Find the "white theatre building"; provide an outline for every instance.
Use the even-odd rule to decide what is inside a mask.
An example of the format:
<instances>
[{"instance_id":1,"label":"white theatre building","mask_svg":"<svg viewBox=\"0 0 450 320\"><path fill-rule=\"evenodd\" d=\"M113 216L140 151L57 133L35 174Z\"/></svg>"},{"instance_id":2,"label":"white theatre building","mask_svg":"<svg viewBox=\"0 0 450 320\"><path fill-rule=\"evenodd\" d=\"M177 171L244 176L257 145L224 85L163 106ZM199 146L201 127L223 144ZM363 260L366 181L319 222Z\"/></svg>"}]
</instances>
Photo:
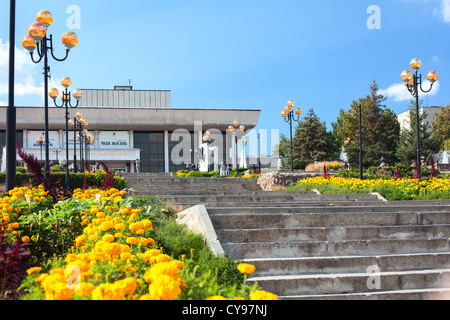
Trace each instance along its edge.
<instances>
[{"instance_id":1,"label":"white theatre building","mask_svg":"<svg viewBox=\"0 0 450 320\"><path fill-rule=\"evenodd\" d=\"M233 151L235 139L227 128L236 121L246 127L246 134L257 125L261 110L225 109L171 108L171 91L143 90L135 90L130 86L117 86L112 90L83 89L84 94L77 109L69 109L72 120L80 112L88 123L87 129L95 140L91 146L83 146L85 153L84 158L92 164L103 161L110 168L125 172L135 172L135 160L140 159L140 172L172 172L186 168L186 164L197 164L205 160L206 155L210 158L209 163L223 161L230 163L235 163ZM44 131L44 107L17 107L17 140L26 152L35 154L41 160L41 148L36 141ZM49 139L50 160L55 162L66 158L65 109L56 108L49 98ZM77 162L80 158L79 153L80 147L79 142L74 146L74 131L69 126L69 163L73 163L75 146L77 151ZM0 152L5 145L6 124L4 115L0 120ZM202 139L207 130L216 137L215 142L208 146L204 145ZM6 116L6 107L0 107L0 111ZM45 152L42 146L43 161L45 161Z\"/></svg>"}]
</instances>

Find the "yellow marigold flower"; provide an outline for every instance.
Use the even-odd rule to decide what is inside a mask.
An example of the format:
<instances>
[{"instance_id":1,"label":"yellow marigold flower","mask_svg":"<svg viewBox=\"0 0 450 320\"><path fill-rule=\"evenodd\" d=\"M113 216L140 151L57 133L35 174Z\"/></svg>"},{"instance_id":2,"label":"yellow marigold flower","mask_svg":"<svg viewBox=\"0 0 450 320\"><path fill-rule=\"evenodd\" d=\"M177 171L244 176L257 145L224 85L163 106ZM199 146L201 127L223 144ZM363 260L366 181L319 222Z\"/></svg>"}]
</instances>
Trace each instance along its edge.
<instances>
[{"instance_id":1,"label":"yellow marigold flower","mask_svg":"<svg viewBox=\"0 0 450 320\"><path fill-rule=\"evenodd\" d=\"M136 222L138 223L131 223L129 226L129 230L135 232L143 228L143 224L140 222Z\"/></svg>"},{"instance_id":2,"label":"yellow marigold flower","mask_svg":"<svg viewBox=\"0 0 450 320\"><path fill-rule=\"evenodd\" d=\"M179 278L174 278L170 276L166 275L162 275L154 280L149 286L149 294L152 300L173 300L177 298L181 292L181 282Z\"/></svg>"},{"instance_id":3,"label":"yellow marigold flower","mask_svg":"<svg viewBox=\"0 0 450 320\"><path fill-rule=\"evenodd\" d=\"M115 225L114 228L119 231L121 231L125 229L126 227L127 226L123 223L119 223Z\"/></svg>"},{"instance_id":4,"label":"yellow marigold flower","mask_svg":"<svg viewBox=\"0 0 450 320\"><path fill-rule=\"evenodd\" d=\"M74 291L74 294L79 296L82 297L87 297L91 296L92 292L93 291L95 287L93 283L87 282L82 282L78 285L77 285Z\"/></svg>"},{"instance_id":5,"label":"yellow marigold flower","mask_svg":"<svg viewBox=\"0 0 450 320\"><path fill-rule=\"evenodd\" d=\"M50 290L46 290L46 299L49 300L59 300L57 301L64 300L72 300L73 298L74 290L69 288L65 282L57 282L48 289Z\"/></svg>"},{"instance_id":6,"label":"yellow marigold flower","mask_svg":"<svg viewBox=\"0 0 450 320\"><path fill-rule=\"evenodd\" d=\"M118 232L114 234L114 237L117 238L122 238L123 236L123 234Z\"/></svg>"},{"instance_id":7,"label":"yellow marigold flower","mask_svg":"<svg viewBox=\"0 0 450 320\"><path fill-rule=\"evenodd\" d=\"M151 221L147 219L143 219L141 222L143 226L144 229L149 229L153 231L153 226Z\"/></svg>"},{"instance_id":8,"label":"yellow marigold flower","mask_svg":"<svg viewBox=\"0 0 450 320\"><path fill-rule=\"evenodd\" d=\"M101 284L95 288L92 292L92 299L95 300L105 300L109 301L116 300L123 300L124 298L124 294L123 290L117 289L114 285L109 283L104 283L106 284Z\"/></svg>"},{"instance_id":9,"label":"yellow marigold flower","mask_svg":"<svg viewBox=\"0 0 450 320\"><path fill-rule=\"evenodd\" d=\"M215 296L211 296L205 299L206 300L228 300L224 297L219 295L213 295Z\"/></svg>"},{"instance_id":10,"label":"yellow marigold flower","mask_svg":"<svg viewBox=\"0 0 450 320\"><path fill-rule=\"evenodd\" d=\"M51 275L55 274L64 275L64 271L65 273L64 269L60 268L55 268L51 270L50 273Z\"/></svg>"},{"instance_id":11,"label":"yellow marigold flower","mask_svg":"<svg viewBox=\"0 0 450 320\"><path fill-rule=\"evenodd\" d=\"M132 277L129 277L123 280L120 280L114 283L115 287L120 289L121 290L122 290L125 295L133 295L137 288L137 284L136 279Z\"/></svg>"},{"instance_id":12,"label":"yellow marigold flower","mask_svg":"<svg viewBox=\"0 0 450 320\"><path fill-rule=\"evenodd\" d=\"M114 226L114 224L110 221L105 221L100 224L100 229L104 231L107 231L113 228Z\"/></svg>"},{"instance_id":13,"label":"yellow marigold flower","mask_svg":"<svg viewBox=\"0 0 450 320\"><path fill-rule=\"evenodd\" d=\"M34 280L37 283L41 283L50 275L46 273L42 273L44 274L40 274L40 276Z\"/></svg>"},{"instance_id":14,"label":"yellow marigold flower","mask_svg":"<svg viewBox=\"0 0 450 320\"><path fill-rule=\"evenodd\" d=\"M250 300L279 300L278 296L272 293L262 290L257 290L250 294Z\"/></svg>"},{"instance_id":15,"label":"yellow marigold flower","mask_svg":"<svg viewBox=\"0 0 450 320\"><path fill-rule=\"evenodd\" d=\"M161 251L156 249L150 249L152 250L148 250L143 254L138 254L138 255L143 261L143 262L147 263L151 257L153 257L157 256L161 254Z\"/></svg>"},{"instance_id":16,"label":"yellow marigold flower","mask_svg":"<svg viewBox=\"0 0 450 320\"><path fill-rule=\"evenodd\" d=\"M91 235L88 237L89 241L96 242L98 241L99 237L96 235Z\"/></svg>"},{"instance_id":17,"label":"yellow marigold flower","mask_svg":"<svg viewBox=\"0 0 450 320\"><path fill-rule=\"evenodd\" d=\"M53 285L59 282L63 282L65 281L65 277L61 274L59 273L55 273L47 276L42 282L42 286L45 291L50 291Z\"/></svg>"},{"instance_id":18,"label":"yellow marigold flower","mask_svg":"<svg viewBox=\"0 0 450 320\"><path fill-rule=\"evenodd\" d=\"M21 240L22 240L23 243L30 243L31 239L27 236L23 236Z\"/></svg>"},{"instance_id":19,"label":"yellow marigold flower","mask_svg":"<svg viewBox=\"0 0 450 320\"><path fill-rule=\"evenodd\" d=\"M36 273L38 273L43 269L39 267L31 267L33 268L29 268L27 271L27 274L30 275Z\"/></svg>"},{"instance_id":20,"label":"yellow marigold flower","mask_svg":"<svg viewBox=\"0 0 450 320\"><path fill-rule=\"evenodd\" d=\"M250 274L254 272L255 272L255 266L253 265L248 264L244 263L242 263L238 265L237 268L242 274Z\"/></svg>"},{"instance_id":21,"label":"yellow marigold flower","mask_svg":"<svg viewBox=\"0 0 450 320\"><path fill-rule=\"evenodd\" d=\"M139 239L138 239L134 237L128 237L126 240L127 243L133 245L139 242Z\"/></svg>"},{"instance_id":22,"label":"yellow marigold flower","mask_svg":"<svg viewBox=\"0 0 450 320\"><path fill-rule=\"evenodd\" d=\"M87 238L86 239L86 235L82 235L80 236L75 239L76 247L79 248L83 246L86 242Z\"/></svg>"},{"instance_id":23,"label":"yellow marigold flower","mask_svg":"<svg viewBox=\"0 0 450 320\"><path fill-rule=\"evenodd\" d=\"M169 262L171 261L171 257L165 254L161 254L159 255L153 256L147 261L151 264L165 262Z\"/></svg>"},{"instance_id":24,"label":"yellow marigold flower","mask_svg":"<svg viewBox=\"0 0 450 320\"><path fill-rule=\"evenodd\" d=\"M169 276L173 278L176 278L180 270L184 267L184 263L180 261L176 260L172 260L174 261L167 262L163 262L154 264L150 269L146 271L143 277L144 280L149 283L156 280L159 276L165 275Z\"/></svg>"}]
</instances>

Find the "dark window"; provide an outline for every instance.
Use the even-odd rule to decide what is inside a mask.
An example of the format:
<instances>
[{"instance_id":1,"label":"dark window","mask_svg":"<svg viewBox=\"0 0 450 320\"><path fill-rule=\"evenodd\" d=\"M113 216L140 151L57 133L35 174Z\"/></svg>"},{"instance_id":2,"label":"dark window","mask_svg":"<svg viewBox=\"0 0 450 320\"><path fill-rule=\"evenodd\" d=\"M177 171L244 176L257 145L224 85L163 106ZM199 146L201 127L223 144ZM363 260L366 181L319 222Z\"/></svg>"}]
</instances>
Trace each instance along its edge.
<instances>
[{"instance_id":1,"label":"dark window","mask_svg":"<svg viewBox=\"0 0 450 320\"><path fill-rule=\"evenodd\" d=\"M141 150L141 172L165 172L164 155L164 132L134 132L134 147Z\"/></svg>"}]
</instances>

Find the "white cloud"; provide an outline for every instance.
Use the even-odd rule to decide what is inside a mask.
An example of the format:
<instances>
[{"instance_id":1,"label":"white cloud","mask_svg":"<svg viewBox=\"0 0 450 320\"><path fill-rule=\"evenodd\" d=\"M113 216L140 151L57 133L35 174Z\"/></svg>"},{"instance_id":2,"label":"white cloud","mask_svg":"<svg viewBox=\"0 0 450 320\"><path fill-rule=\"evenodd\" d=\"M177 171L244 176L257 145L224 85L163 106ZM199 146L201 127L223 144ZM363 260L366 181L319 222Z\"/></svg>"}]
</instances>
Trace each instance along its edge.
<instances>
[{"instance_id":1,"label":"white cloud","mask_svg":"<svg viewBox=\"0 0 450 320\"><path fill-rule=\"evenodd\" d=\"M3 101L0 101L0 106L7 106L7 103Z\"/></svg>"},{"instance_id":2,"label":"white cloud","mask_svg":"<svg viewBox=\"0 0 450 320\"><path fill-rule=\"evenodd\" d=\"M15 96L26 96L30 95L35 96L43 96L43 83L37 84L33 77L41 74L36 70L41 65L35 65L31 60L29 54L26 50L21 50L16 47L15 50ZM9 63L9 44L5 44L0 38L0 96L4 96L8 95Z\"/></svg>"},{"instance_id":3,"label":"white cloud","mask_svg":"<svg viewBox=\"0 0 450 320\"><path fill-rule=\"evenodd\" d=\"M386 97L394 99L394 101L407 101L413 99L413 97L403 83L397 83L392 85L386 89L383 89L379 91L380 94ZM434 85L432 90L428 93L427 94L431 96L437 94L440 86L439 81L437 81ZM422 86L424 90L428 90L429 89L431 84L428 81L424 81L423 85Z\"/></svg>"},{"instance_id":4,"label":"white cloud","mask_svg":"<svg viewBox=\"0 0 450 320\"><path fill-rule=\"evenodd\" d=\"M450 23L450 0L440 0L440 6L439 8L435 8L433 12L436 16L438 16L446 23Z\"/></svg>"}]
</instances>

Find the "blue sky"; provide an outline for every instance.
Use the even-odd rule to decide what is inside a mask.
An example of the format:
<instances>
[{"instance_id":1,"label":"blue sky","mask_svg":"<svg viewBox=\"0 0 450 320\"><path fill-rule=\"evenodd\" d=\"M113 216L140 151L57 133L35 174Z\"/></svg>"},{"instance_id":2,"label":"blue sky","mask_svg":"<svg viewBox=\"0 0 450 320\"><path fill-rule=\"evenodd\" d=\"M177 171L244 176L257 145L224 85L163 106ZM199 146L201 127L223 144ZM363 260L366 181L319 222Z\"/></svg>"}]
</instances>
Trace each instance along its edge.
<instances>
[{"instance_id":1,"label":"blue sky","mask_svg":"<svg viewBox=\"0 0 450 320\"><path fill-rule=\"evenodd\" d=\"M342 1L264 0L232 0L226 1L204 0L128 1L82 0L36 1L18 0L16 21L17 71L16 105L43 105L42 64L36 66L30 62L21 44L21 39L39 11L44 9L52 12L55 21L48 31L56 40L56 55L63 56L65 50L59 40L73 17L68 8L75 4L80 10L80 28L72 30L79 35L79 44L64 63L49 61L54 82L66 76L71 76L74 87L105 89L111 89L116 85L127 85L130 79L135 90L172 90L172 107L262 109L258 129L277 130L288 136L290 128L279 115L290 98L306 113L313 106L318 117L329 126L336 120L340 109L348 109L351 102L369 93L371 82L375 79L383 93L387 96L386 105L398 113L404 112L410 98L401 83L400 73L409 67L409 61L415 57L422 59L424 77L428 71L435 70L440 73L440 80L429 96L420 96L430 105L450 105L450 42L450 0L346 0ZM7 81L8 77L9 1L3 0L0 5L0 105L8 101ZM374 16L367 10L372 4L380 9L379 29L369 29L366 22Z\"/></svg>"}]
</instances>

